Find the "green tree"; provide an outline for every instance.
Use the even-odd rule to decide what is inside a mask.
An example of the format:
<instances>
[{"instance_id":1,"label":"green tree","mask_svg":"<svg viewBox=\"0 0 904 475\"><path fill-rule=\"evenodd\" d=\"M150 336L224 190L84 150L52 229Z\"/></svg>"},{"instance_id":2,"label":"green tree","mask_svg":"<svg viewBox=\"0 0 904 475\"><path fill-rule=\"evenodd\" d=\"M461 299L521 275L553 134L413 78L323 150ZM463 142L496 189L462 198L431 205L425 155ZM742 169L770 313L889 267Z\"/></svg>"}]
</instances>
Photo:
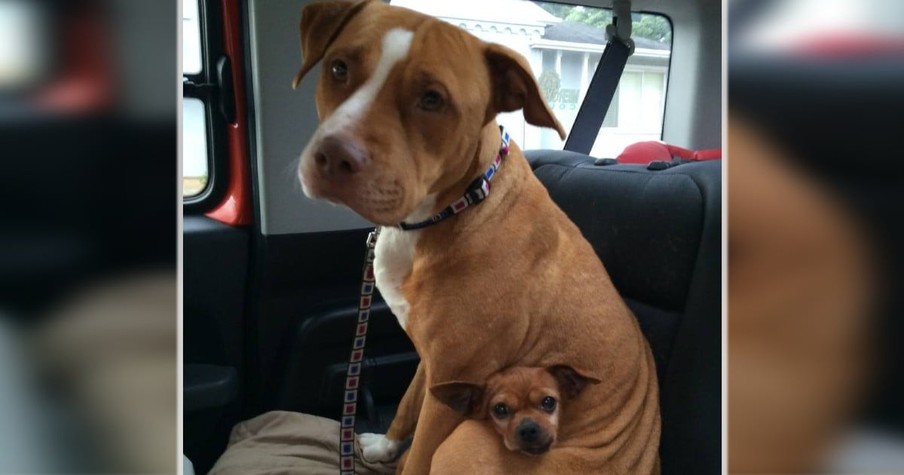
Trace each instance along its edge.
<instances>
[{"instance_id":1,"label":"green tree","mask_svg":"<svg viewBox=\"0 0 904 475\"><path fill-rule=\"evenodd\" d=\"M553 15L559 18L564 18L574 7L574 6L562 4L554 3L538 2L537 5Z\"/></svg>"},{"instance_id":2,"label":"green tree","mask_svg":"<svg viewBox=\"0 0 904 475\"><path fill-rule=\"evenodd\" d=\"M612 21L612 11L608 9L591 8L543 2L537 2L539 6L553 15L566 21L582 23L602 29ZM670 43L672 38L671 26L666 18L661 16L648 14L632 14L632 36L649 39L663 43Z\"/></svg>"},{"instance_id":3,"label":"green tree","mask_svg":"<svg viewBox=\"0 0 904 475\"><path fill-rule=\"evenodd\" d=\"M583 23L603 29L612 22L612 11L608 9L603 9L593 8L589 9L582 6L575 6L563 19L567 21Z\"/></svg>"},{"instance_id":4,"label":"green tree","mask_svg":"<svg viewBox=\"0 0 904 475\"><path fill-rule=\"evenodd\" d=\"M632 36L650 39L663 43L670 43L672 39L672 31L669 23L666 18L656 15L638 15L636 14L632 16Z\"/></svg>"}]
</instances>

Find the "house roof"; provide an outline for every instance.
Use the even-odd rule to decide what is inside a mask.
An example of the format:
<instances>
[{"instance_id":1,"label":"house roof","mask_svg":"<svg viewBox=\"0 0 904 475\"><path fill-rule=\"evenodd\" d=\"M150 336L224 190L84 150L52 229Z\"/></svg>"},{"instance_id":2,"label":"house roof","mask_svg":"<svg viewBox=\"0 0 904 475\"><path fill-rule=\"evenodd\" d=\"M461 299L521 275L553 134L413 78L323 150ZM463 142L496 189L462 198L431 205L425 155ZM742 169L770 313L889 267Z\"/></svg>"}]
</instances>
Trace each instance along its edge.
<instances>
[{"instance_id":1,"label":"house roof","mask_svg":"<svg viewBox=\"0 0 904 475\"><path fill-rule=\"evenodd\" d=\"M426 0L391 0L391 5L403 7L448 20L458 19L481 22L509 23L521 25L543 26L560 22L561 20L529 0L462 0L448 1Z\"/></svg>"},{"instance_id":2,"label":"house roof","mask_svg":"<svg viewBox=\"0 0 904 475\"><path fill-rule=\"evenodd\" d=\"M604 30L584 23L564 21L560 23L549 25L546 29L542 38L547 40L602 45L607 43ZM637 37L632 37L637 48L651 49L656 50L669 50L670 48L668 44L645 38Z\"/></svg>"}]
</instances>

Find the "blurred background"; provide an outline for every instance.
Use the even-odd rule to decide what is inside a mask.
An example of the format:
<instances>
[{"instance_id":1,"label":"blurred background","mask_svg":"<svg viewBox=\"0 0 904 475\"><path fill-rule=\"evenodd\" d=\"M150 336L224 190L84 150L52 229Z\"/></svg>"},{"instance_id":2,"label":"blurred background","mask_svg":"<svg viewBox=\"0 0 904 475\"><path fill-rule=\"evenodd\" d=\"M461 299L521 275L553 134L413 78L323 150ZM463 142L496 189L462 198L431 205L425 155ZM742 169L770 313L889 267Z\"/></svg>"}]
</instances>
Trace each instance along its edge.
<instances>
[{"instance_id":1,"label":"blurred background","mask_svg":"<svg viewBox=\"0 0 904 475\"><path fill-rule=\"evenodd\" d=\"M0 0L0 291L0 473L175 473L177 464L177 230L179 206L176 118L180 77L177 60L179 14L177 2L116 0Z\"/></svg>"},{"instance_id":2,"label":"blurred background","mask_svg":"<svg viewBox=\"0 0 904 475\"><path fill-rule=\"evenodd\" d=\"M893 0L728 0L728 253L728 444L730 473L904 473L904 365L904 296L904 255L901 244L904 240L904 153L897 142L904 132L904 2Z\"/></svg>"}]
</instances>

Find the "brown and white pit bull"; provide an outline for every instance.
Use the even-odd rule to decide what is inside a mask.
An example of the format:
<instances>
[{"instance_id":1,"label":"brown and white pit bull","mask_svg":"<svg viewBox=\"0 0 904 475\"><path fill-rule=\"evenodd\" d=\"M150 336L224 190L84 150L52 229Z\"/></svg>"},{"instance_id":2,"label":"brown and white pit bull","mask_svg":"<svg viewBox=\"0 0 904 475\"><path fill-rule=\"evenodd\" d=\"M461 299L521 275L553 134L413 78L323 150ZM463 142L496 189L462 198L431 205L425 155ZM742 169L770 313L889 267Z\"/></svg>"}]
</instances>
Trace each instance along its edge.
<instances>
[{"instance_id":1,"label":"brown and white pit bull","mask_svg":"<svg viewBox=\"0 0 904 475\"><path fill-rule=\"evenodd\" d=\"M492 193L479 205L420 230L403 231L398 225L427 219L461 197L468 185L490 167L500 150L500 131L495 120L497 113L522 109L527 122L565 133L546 105L525 60L509 48L485 42L444 21L376 1L347 2L335 0L305 6L300 25L303 63L293 85L319 62L324 62L315 97L321 123L301 155L299 172L305 195L345 205L383 228L376 247L376 280L379 290L418 350L422 361L386 435L362 435L359 439L367 460L390 460L397 456L398 443L414 433L403 474L450 473L657 473L660 429L657 380L652 355L634 317L613 286L602 264L579 230L553 202L514 143L492 183ZM550 366L563 363L600 382L580 393L560 422L558 445L540 458L507 451L497 434L476 421L466 421L425 389L446 381L484 381L493 373L511 366Z\"/></svg>"}]
</instances>

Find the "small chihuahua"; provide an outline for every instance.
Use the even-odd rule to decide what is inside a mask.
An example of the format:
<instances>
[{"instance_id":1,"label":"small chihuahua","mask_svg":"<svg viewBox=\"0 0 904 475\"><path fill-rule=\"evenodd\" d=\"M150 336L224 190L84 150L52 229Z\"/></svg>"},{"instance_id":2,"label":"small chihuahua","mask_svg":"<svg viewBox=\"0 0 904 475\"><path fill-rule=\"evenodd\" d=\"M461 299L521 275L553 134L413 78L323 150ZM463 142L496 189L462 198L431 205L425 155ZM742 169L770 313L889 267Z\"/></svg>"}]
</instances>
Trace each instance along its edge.
<instances>
[{"instance_id":1,"label":"small chihuahua","mask_svg":"<svg viewBox=\"0 0 904 475\"><path fill-rule=\"evenodd\" d=\"M449 382L436 385L429 389L441 401L466 418L482 419L489 418L493 421L495 429L501 434L506 448L529 455L538 455L546 453L556 441L561 401L575 398L588 383L599 383L596 379L585 377L569 366L558 365L547 368L535 367L514 367L492 374L483 385L464 382Z\"/></svg>"}]
</instances>

